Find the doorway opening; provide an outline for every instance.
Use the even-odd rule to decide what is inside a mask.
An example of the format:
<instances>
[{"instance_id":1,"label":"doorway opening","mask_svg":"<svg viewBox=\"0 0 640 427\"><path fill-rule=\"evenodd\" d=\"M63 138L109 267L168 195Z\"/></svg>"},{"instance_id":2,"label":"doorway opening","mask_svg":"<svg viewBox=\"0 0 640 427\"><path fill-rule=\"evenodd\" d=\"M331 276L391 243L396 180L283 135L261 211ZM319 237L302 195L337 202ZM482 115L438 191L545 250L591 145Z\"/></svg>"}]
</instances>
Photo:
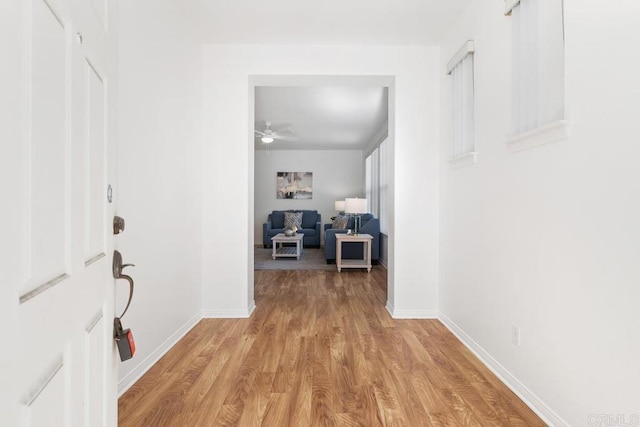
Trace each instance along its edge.
<instances>
[{"instance_id":1,"label":"doorway opening","mask_svg":"<svg viewBox=\"0 0 640 427\"><path fill-rule=\"evenodd\" d=\"M301 269L336 270L336 265L326 262L336 251L325 251L326 228L334 226L332 219L344 212L337 203L348 198L367 199L367 210L378 222L378 235L374 250L374 264L380 264L387 278L393 262L393 236L392 225L385 214L393 210L394 90L394 76L249 76L250 185L249 200L250 214L249 231L254 247L254 257L250 261L250 284L254 284L253 269ZM319 236L306 236L299 259L294 246L290 259L273 258L270 233L276 233L269 215L275 211L316 211L320 219ZM275 218L276 226L281 227L282 218ZM285 181L289 188L277 188ZM305 228L313 225L310 221L306 221Z\"/></svg>"}]
</instances>

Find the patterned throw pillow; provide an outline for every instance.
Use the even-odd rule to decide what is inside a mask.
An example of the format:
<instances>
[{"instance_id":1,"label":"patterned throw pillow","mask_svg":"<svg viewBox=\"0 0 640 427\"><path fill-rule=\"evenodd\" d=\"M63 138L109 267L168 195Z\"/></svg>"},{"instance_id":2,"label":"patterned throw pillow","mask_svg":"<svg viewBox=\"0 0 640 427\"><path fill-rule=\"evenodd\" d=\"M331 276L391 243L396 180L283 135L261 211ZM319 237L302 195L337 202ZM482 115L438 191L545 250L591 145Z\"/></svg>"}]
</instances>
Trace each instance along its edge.
<instances>
[{"instance_id":1,"label":"patterned throw pillow","mask_svg":"<svg viewBox=\"0 0 640 427\"><path fill-rule=\"evenodd\" d=\"M346 229L347 227L348 222L349 218L346 216L338 216L333 219L332 226L333 229Z\"/></svg>"},{"instance_id":2,"label":"patterned throw pillow","mask_svg":"<svg viewBox=\"0 0 640 427\"><path fill-rule=\"evenodd\" d=\"M302 217L303 213L301 212L285 212L284 221L284 228L287 229L292 229L294 225L295 226L299 229L303 228L302 227Z\"/></svg>"}]
</instances>

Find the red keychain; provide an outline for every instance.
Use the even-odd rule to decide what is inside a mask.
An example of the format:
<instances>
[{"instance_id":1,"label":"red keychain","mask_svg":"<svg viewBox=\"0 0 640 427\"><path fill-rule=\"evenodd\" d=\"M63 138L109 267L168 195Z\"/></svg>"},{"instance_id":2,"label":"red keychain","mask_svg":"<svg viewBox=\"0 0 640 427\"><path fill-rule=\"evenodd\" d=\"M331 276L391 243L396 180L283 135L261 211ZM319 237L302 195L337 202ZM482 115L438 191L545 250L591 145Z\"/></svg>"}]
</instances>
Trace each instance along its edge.
<instances>
[{"instance_id":1,"label":"red keychain","mask_svg":"<svg viewBox=\"0 0 640 427\"><path fill-rule=\"evenodd\" d=\"M120 318L114 318L114 338L117 344L121 360L124 361L130 359L134 356L135 352L135 344L134 340L133 335L130 329L123 329Z\"/></svg>"}]
</instances>

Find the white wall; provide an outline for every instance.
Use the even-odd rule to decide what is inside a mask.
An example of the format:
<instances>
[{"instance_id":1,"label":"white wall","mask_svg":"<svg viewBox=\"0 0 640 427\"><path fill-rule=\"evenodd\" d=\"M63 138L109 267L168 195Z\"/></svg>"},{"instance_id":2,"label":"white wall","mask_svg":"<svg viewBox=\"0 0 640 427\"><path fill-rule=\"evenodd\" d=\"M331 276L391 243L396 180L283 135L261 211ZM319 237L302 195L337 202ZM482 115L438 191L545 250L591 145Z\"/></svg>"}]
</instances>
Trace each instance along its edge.
<instances>
[{"instance_id":1,"label":"white wall","mask_svg":"<svg viewBox=\"0 0 640 427\"><path fill-rule=\"evenodd\" d=\"M125 261L137 266L126 270L135 280L136 287L132 304L122 323L134 332L137 350L134 358L120 365L120 389L125 388L184 332L201 314L201 204L200 188L201 64L201 48L190 35L190 27L176 20L177 11L170 1L145 1L121 2L120 61L120 142L119 147L120 213L126 220L126 231L117 239ZM122 298L126 290L126 283L122 283L118 292Z\"/></svg>"},{"instance_id":2,"label":"white wall","mask_svg":"<svg viewBox=\"0 0 640 427\"><path fill-rule=\"evenodd\" d=\"M337 214L334 208L334 202L349 197L364 197L363 166L362 150L270 150L269 154L262 150L255 150L254 190L254 240L256 245L263 245L263 224L266 220L268 214L275 210L298 209L306 209L317 210L322 216L323 230L326 223L331 223L331 217ZM276 172L292 172L313 172L313 200L294 200L276 199Z\"/></svg>"},{"instance_id":3,"label":"white wall","mask_svg":"<svg viewBox=\"0 0 640 427\"><path fill-rule=\"evenodd\" d=\"M594 425L590 414L624 414L627 422L638 413L640 370L639 310L640 292L640 202L640 180L637 164L640 153L637 99L640 92L637 81L638 59L627 49L640 41L637 25L640 9L636 2L624 1L612 8L594 0L565 0L567 118L573 123L570 140L512 153L505 146L509 120L510 19L503 16L504 1L473 2L442 45L441 64L445 64L468 38L476 40L475 73L477 165L453 169L447 162L451 152L450 79L442 80L441 211L441 310L446 321L496 368L554 424ZM521 327L521 347L511 344L511 324Z\"/></svg>"},{"instance_id":4,"label":"white wall","mask_svg":"<svg viewBox=\"0 0 640 427\"><path fill-rule=\"evenodd\" d=\"M391 194L389 285L389 309L398 317L422 317L436 314L438 306L438 102L438 49L425 47L227 46L204 46L204 86L203 173L204 257L203 282L204 308L209 315L247 315L253 304L253 192L253 135L251 118L253 109L250 94L250 75L392 76L393 87L390 93L390 102L395 105L395 113L390 112L391 175L395 181L395 194ZM240 214L229 215L230 208Z\"/></svg>"}]
</instances>

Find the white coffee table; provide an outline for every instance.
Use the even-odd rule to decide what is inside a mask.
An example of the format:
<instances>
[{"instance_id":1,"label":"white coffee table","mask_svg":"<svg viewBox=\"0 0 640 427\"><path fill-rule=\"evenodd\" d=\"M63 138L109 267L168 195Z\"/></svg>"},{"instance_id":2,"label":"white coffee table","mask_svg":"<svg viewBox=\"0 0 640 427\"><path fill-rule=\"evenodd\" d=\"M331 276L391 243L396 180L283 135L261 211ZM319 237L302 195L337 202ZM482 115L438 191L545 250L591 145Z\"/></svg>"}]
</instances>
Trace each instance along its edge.
<instances>
[{"instance_id":1,"label":"white coffee table","mask_svg":"<svg viewBox=\"0 0 640 427\"><path fill-rule=\"evenodd\" d=\"M280 233L271 238L273 247L272 256L274 260L279 257L294 257L299 259L303 251L303 240L304 234L298 233L293 236L289 237L282 233ZM295 246L285 246L284 243L295 243Z\"/></svg>"}]
</instances>

